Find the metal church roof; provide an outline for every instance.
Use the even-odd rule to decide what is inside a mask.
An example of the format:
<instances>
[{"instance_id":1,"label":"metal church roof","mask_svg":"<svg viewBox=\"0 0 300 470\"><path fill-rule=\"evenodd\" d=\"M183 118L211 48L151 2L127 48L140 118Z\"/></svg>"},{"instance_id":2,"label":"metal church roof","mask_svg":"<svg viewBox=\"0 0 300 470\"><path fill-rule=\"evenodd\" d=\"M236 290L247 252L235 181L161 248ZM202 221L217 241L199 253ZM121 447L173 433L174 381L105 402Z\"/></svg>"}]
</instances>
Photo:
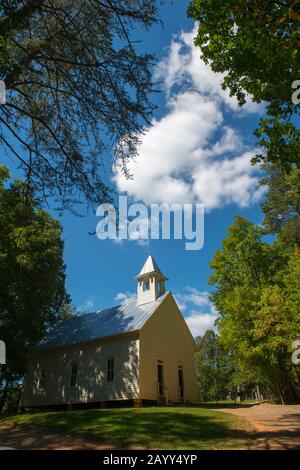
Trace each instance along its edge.
<instances>
[{"instance_id":1,"label":"metal church roof","mask_svg":"<svg viewBox=\"0 0 300 470\"><path fill-rule=\"evenodd\" d=\"M146 304L137 306L136 301L131 302L124 305L108 308L98 312L75 316L59 322L38 345L35 349L49 349L85 342L129 332L140 330L162 302L168 294L167 292L155 301Z\"/></svg>"}]
</instances>

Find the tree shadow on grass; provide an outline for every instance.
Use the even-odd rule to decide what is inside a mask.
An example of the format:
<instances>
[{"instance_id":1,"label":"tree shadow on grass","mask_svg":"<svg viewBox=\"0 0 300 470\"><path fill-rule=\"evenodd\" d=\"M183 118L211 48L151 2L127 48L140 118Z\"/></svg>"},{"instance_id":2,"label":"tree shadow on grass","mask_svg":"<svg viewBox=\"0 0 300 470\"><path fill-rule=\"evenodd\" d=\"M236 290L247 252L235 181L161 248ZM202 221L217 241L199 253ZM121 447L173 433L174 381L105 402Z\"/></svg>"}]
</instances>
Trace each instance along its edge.
<instances>
[{"instance_id":1,"label":"tree shadow on grass","mask_svg":"<svg viewBox=\"0 0 300 470\"><path fill-rule=\"evenodd\" d=\"M108 448L131 449L222 449L248 448L251 436L244 420L231 415L210 410L203 410L195 408L189 410L183 409L171 409L149 408L147 409L120 409L75 411L64 413L39 413L21 416L17 424L38 427L42 433L58 433L57 437L68 434L100 444Z\"/></svg>"}]
</instances>

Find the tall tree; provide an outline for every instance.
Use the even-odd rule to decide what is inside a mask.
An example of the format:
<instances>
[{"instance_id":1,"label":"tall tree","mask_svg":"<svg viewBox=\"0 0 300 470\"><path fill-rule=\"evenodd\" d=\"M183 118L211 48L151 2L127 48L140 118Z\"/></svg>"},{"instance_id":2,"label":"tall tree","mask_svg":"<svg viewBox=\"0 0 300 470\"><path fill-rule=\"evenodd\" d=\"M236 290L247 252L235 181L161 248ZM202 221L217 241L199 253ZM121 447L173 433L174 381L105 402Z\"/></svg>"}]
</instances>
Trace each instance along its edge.
<instances>
[{"instance_id":1,"label":"tall tree","mask_svg":"<svg viewBox=\"0 0 300 470\"><path fill-rule=\"evenodd\" d=\"M261 382L261 376L265 376L266 384L270 385L283 402L293 402L300 399L299 372L293 364L291 358L293 341L298 338L300 333L299 307L299 280L297 276L299 269L299 248L287 249L276 241L272 244L263 241L261 227L256 227L244 218L238 217L223 242L222 250L216 252L211 265L214 271L209 281L216 287L212 299L220 313L219 327L221 342L228 348L234 351L243 366L248 368L257 374L257 379Z\"/></svg>"},{"instance_id":2,"label":"tall tree","mask_svg":"<svg viewBox=\"0 0 300 470\"><path fill-rule=\"evenodd\" d=\"M267 173L261 183L268 186L268 193L262 207L265 216L263 229L255 226L245 219L237 218L224 241L222 249L216 252L211 265L214 271L210 282L216 287L212 298L221 314L219 325L221 342L235 351L240 360L240 372L247 370L261 383L262 377L273 387L282 401L294 401L300 397L299 373L291 361L291 344L300 335L298 301L296 277L300 236L300 189L299 184L300 152L300 131L297 125L300 113L299 84L300 63L298 46L300 17L299 0L191 0L189 8L189 15L199 22L198 33L194 43L201 49L202 59L211 65L213 71L224 73L223 87L228 89L232 96L236 96L241 107L245 102L247 92L255 102L266 102L267 117L261 120L259 128L255 132L263 151L253 159L253 163L260 162ZM276 241L267 244L262 237L266 233L277 236Z\"/></svg>"},{"instance_id":3,"label":"tall tree","mask_svg":"<svg viewBox=\"0 0 300 470\"><path fill-rule=\"evenodd\" d=\"M235 95L242 106L245 102L245 92L249 93L257 103L266 102L269 116L262 120L256 134L260 139L263 150L253 161L276 163L285 168L294 163L300 164L300 132L296 125L296 120L300 112L300 100L296 97L292 99L296 87L300 88L299 80L300 64L298 43L300 18L299 0L257 0L253 1L243 0L192 0L189 7L189 15L200 23L195 43L200 48L204 61L211 64L213 71L226 74L222 85L229 90L231 95Z\"/></svg>"},{"instance_id":4,"label":"tall tree","mask_svg":"<svg viewBox=\"0 0 300 470\"><path fill-rule=\"evenodd\" d=\"M0 78L5 82L8 93L6 103L0 107L0 140L7 151L14 156L24 170L28 179L43 196L56 196L63 207L69 207L83 196L90 204L98 204L109 198L110 192L104 170L112 164L107 148L114 145L114 163L120 165L127 175L126 162L135 155L139 138L150 118L153 106L149 100L149 94L153 91L152 70L154 59L152 55L141 53L132 36L132 31L150 27L157 19L157 0L88 0L3 0L0 6Z\"/></svg>"},{"instance_id":5,"label":"tall tree","mask_svg":"<svg viewBox=\"0 0 300 470\"><path fill-rule=\"evenodd\" d=\"M31 190L25 182L15 181L8 184L9 176L8 170L0 166L0 321L0 338L6 343L7 353L7 365L2 367L2 373L0 377L0 390L2 394L0 401L0 412L3 407L9 387L21 379L26 369L28 357L32 345L44 336L48 328L54 324L64 313L65 307L70 301L65 289L65 266L63 260L63 242L61 238L62 230L60 223L39 207L32 195Z\"/></svg>"},{"instance_id":6,"label":"tall tree","mask_svg":"<svg viewBox=\"0 0 300 470\"><path fill-rule=\"evenodd\" d=\"M216 333L211 330L207 330L203 336L196 339L197 344L196 363L199 400L203 402L222 400L226 399L228 394L232 393L232 380L235 367L232 356L226 352L222 346Z\"/></svg>"}]
</instances>

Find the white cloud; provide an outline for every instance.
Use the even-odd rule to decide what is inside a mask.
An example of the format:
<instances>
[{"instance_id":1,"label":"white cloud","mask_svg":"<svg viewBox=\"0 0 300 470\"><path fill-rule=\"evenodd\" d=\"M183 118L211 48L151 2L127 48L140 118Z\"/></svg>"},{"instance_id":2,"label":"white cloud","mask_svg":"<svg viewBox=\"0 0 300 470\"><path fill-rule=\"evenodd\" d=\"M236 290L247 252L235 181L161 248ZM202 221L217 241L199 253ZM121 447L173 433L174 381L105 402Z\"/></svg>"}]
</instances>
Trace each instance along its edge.
<instances>
[{"instance_id":1,"label":"white cloud","mask_svg":"<svg viewBox=\"0 0 300 470\"><path fill-rule=\"evenodd\" d=\"M194 307L199 307L209 309L209 311L212 311L213 305L209 299L209 292L205 291L200 291L193 287L188 286L184 289L184 293L177 293L175 297L179 307L180 304L185 310L187 307L189 303Z\"/></svg>"},{"instance_id":2,"label":"white cloud","mask_svg":"<svg viewBox=\"0 0 300 470\"><path fill-rule=\"evenodd\" d=\"M195 288L190 287L186 287L188 288L186 289L188 293L181 296L184 302L189 302L198 307L202 307L210 305L209 297L209 293L205 291L200 291Z\"/></svg>"},{"instance_id":3,"label":"white cloud","mask_svg":"<svg viewBox=\"0 0 300 470\"><path fill-rule=\"evenodd\" d=\"M126 191L131 195L146 202L164 202L168 203L190 201L189 184L184 181L182 174L186 173L186 168L192 168L199 160L199 146L201 142L207 142L211 129L220 124L222 120L222 116L213 102L200 95L189 92L184 92L169 102L169 113L159 121L155 121L149 131L143 136L141 145L139 149L139 156L136 160L129 163L129 172L133 174L133 179L126 179L121 173L117 173L116 180L119 190Z\"/></svg>"},{"instance_id":4,"label":"white cloud","mask_svg":"<svg viewBox=\"0 0 300 470\"><path fill-rule=\"evenodd\" d=\"M187 287L184 293L177 293L175 297L180 310L184 312L185 320L194 337L201 336L209 329L215 329L214 324L218 317L218 313L214 306L209 299L209 293L206 291L199 291L198 289L191 287Z\"/></svg>"},{"instance_id":5,"label":"white cloud","mask_svg":"<svg viewBox=\"0 0 300 470\"><path fill-rule=\"evenodd\" d=\"M194 46L194 38L196 37L198 27L196 23L193 30L189 32L183 31L176 37L173 40L170 46L168 55L158 64L158 68L156 73L156 77L163 80L167 93L170 94L174 86L180 86L183 84L187 87L194 89L204 95L210 95L216 102L223 103L235 111L243 113L248 112L259 112L262 107L252 102L250 96L246 94L246 104L241 108L239 106L236 98L230 96L228 90L223 90L221 85L225 74L213 72L211 66L205 63L201 58L201 52L199 48Z\"/></svg>"},{"instance_id":6,"label":"white cloud","mask_svg":"<svg viewBox=\"0 0 300 470\"><path fill-rule=\"evenodd\" d=\"M128 180L117 169L114 178L119 191L126 192L135 200L141 200L147 203L185 203L194 201L205 204L207 211L233 203L241 207L246 207L255 202L261 197L262 190L258 187L258 170L249 163L255 153L255 149L249 149L237 131L230 125L224 121L224 109L239 116L249 112L258 111L258 107L249 102L241 112L235 98L230 96L221 87L222 76L212 72L211 68L200 59L200 50L193 45L194 32L183 32L173 39L166 58L159 64L157 75L165 84L167 112L160 120L153 120L152 125L142 137L137 159L129 162L128 169L134 178Z\"/></svg>"},{"instance_id":7,"label":"white cloud","mask_svg":"<svg viewBox=\"0 0 300 470\"><path fill-rule=\"evenodd\" d=\"M187 324L190 329L192 334L194 337L201 336L208 330L211 329L215 329L214 326L215 320L217 319L217 315L210 314L208 313L203 313L195 312L188 315L190 316L185 317L185 320Z\"/></svg>"},{"instance_id":8,"label":"white cloud","mask_svg":"<svg viewBox=\"0 0 300 470\"><path fill-rule=\"evenodd\" d=\"M94 297L91 296L87 298L83 304L78 307L78 311L81 312L91 312L94 308L95 304L95 300Z\"/></svg>"},{"instance_id":9,"label":"white cloud","mask_svg":"<svg viewBox=\"0 0 300 470\"><path fill-rule=\"evenodd\" d=\"M217 207L227 204L233 203L241 207L247 207L258 200L264 191L264 187L258 187L258 180L254 175L255 169L248 164L253 156L253 152L246 152L241 155L232 159L225 158L221 161L209 161L203 162L203 165L195 170L195 181L193 187L194 193L199 200L203 203L207 209L211 209Z\"/></svg>"},{"instance_id":10,"label":"white cloud","mask_svg":"<svg viewBox=\"0 0 300 470\"><path fill-rule=\"evenodd\" d=\"M121 292L117 293L114 299L117 302L122 305L124 305L133 301L136 300L136 294L128 291L124 292Z\"/></svg>"}]
</instances>

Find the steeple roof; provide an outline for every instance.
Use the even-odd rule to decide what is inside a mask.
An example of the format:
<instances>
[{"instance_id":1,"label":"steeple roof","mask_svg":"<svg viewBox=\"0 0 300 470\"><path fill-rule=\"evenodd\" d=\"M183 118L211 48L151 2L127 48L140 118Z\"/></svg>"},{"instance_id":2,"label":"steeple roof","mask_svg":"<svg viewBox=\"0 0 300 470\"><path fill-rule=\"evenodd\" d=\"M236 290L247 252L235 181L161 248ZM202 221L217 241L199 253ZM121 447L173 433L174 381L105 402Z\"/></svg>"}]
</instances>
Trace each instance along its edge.
<instances>
[{"instance_id":1,"label":"steeple roof","mask_svg":"<svg viewBox=\"0 0 300 470\"><path fill-rule=\"evenodd\" d=\"M154 259L150 254L146 260L146 261L138 275L137 274L136 278L139 278L147 274L153 273L155 272L161 276L162 278L167 279L162 273L160 269Z\"/></svg>"}]
</instances>

